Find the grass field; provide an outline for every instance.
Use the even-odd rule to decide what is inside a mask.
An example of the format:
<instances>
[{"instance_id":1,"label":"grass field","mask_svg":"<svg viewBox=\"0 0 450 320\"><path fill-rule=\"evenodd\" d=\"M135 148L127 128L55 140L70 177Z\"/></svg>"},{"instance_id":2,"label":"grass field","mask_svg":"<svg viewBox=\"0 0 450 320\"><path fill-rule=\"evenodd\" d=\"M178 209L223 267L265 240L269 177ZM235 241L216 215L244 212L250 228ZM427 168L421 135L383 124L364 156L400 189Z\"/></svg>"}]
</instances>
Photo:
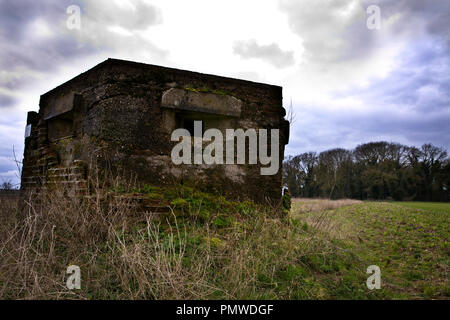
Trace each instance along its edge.
<instances>
[{"instance_id":1,"label":"grass field","mask_svg":"<svg viewBox=\"0 0 450 320\"><path fill-rule=\"evenodd\" d=\"M247 202L239 203L184 187L169 189L146 186L140 189L133 187L132 191L120 188L123 193L139 191L154 199L163 199L170 204L171 213L162 220L155 220L136 212L123 198L113 198L108 205L101 204L101 190L89 198L81 200L69 198L62 192L57 191L35 203L27 201L24 212L18 210L17 200L0 200L0 298L7 299L253 299L449 299L449 216L438 211L411 208L401 203L364 202L351 200L328 201L324 200L294 199L290 215L275 215L267 208ZM82 275L82 289L73 291L65 287L67 265L79 265ZM378 290L369 290L366 285L368 265L377 265L381 268L382 288Z\"/></svg>"},{"instance_id":2,"label":"grass field","mask_svg":"<svg viewBox=\"0 0 450 320\"><path fill-rule=\"evenodd\" d=\"M395 204L412 208L424 210L424 211L442 213L450 214L450 203L434 202L395 202Z\"/></svg>"},{"instance_id":3,"label":"grass field","mask_svg":"<svg viewBox=\"0 0 450 320\"><path fill-rule=\"evenodd\" d=\"M365 202L335 209L313 212L306 212L300 209L312 200L294 200L293 217L305 223L305 228L320 230L320 237L327 239L336 246L337 250L346 250L358 257L359 263L344 269L340 276L342 280L357 278L359 268L371 265L377 265L381 268L383 288L376 295L381 298L441 298L448 299L450 292L449 280L450 270L449 266L450 217L444 210L448 210L450 204L399 202L391 203ZM354 281L350 279L349 286Z\"/></svg>"}]
</instances>

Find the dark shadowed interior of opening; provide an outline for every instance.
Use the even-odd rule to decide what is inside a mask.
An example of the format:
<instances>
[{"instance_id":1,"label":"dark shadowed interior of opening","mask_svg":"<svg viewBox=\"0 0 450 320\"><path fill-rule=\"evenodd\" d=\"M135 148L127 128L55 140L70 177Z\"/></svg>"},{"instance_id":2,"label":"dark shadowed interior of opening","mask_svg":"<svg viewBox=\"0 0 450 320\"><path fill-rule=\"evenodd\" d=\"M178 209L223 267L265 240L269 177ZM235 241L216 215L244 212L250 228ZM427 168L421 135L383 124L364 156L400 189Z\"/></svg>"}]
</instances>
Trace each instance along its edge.
<instances>
[{"instance_id":1,"label":"dark shadowed interior of opening","mask_svg":"<svg viewBox=\"0 0 450 320\"><path fill-rule=\"evenodd\" d=\"M202 123L202 136L207 126L207 124L208 120L206 115L202 115L201 113L187 112L181 112L176 115L176 127L185 129L189 132L191 136L194 136L194 122L197 121L201 121Z\"/></svg>"}]
</instances>

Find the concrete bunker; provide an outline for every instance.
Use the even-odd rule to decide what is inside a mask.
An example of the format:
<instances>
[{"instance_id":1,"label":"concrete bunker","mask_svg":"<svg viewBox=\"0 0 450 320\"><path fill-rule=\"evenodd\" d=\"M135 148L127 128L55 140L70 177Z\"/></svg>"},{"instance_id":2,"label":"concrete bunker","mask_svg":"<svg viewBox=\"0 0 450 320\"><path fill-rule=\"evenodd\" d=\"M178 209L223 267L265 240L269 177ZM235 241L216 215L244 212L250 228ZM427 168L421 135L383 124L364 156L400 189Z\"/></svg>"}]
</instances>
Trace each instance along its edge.
<instances>
[{"instance_id":1,"label":"concrete bunker","mask_svg":"<svg viewBox=\"0 0 450 320\"><path fill-rule=\"evenodd\" d=\"M103 160L114 168L119 166L137 177L140 182L158 185L162 184L191 183L207 191L218 193L235 200L251 200L261 203L278 203L281 198L281 167L275 175L261 176L260 171L261 164L205 165L175 165L170 158L171 150L175 144L170 138L173 131L178 128L183 128L193 135L194 121L202 121L204 131L213 127L225 133L225 129L279 129L280 135L279 159L281 163L284 155L284 146L289 140L289 123L284 119L285 111L282 105L282 88L276 86L121 60L109 59L41 96L39 112L28 112L21 190L46 188L49 184L64 182L83 189L94 158Z\"/></svg>"}]
</instances>

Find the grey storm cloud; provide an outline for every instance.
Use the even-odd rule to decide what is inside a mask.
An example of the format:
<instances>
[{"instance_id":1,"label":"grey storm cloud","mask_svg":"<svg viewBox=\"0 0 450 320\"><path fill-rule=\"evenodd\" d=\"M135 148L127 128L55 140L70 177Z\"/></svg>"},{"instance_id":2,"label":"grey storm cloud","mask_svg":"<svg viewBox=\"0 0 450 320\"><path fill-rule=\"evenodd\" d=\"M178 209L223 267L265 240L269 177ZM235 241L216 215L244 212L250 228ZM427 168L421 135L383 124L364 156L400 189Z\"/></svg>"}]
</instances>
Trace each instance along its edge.
<instances>
[{"instance_id":1,"label":"grey storm cloud","mask_svg":"<svg viewBox=\"0 0 450 320\"><path fill-rule=\"evenodd\" d=\"M256 40L249 40L247 41L236 41L233 46L233 52L238 55L245 59L254 58L258 58L271 64L279 68L283 68L291 66L295 64L294 55L292 51L284 51L280 48L278 44L273 43L268 45L261 45L256 42Z\"/></svg>"},{"instance_id":2,"label":"grey storm cloud","mask_svg":"<svg viewBox=\"0 0 450 320\"><path fill-rule=\"evenodd\" d=\"M352 87L344 91L334 92L330 95L337 99L352 98L361 102L364 107L359 110L342 108L344 110L323 108L319 105L296 105L299 112L296 125L291 135L292 139L287 149L292 154L310 150L320 151L334 147L354 148L359 143L380 140L394 141L412 145L419 145L429 142L450 149L450 32L450 2L437 0L424 1L420 0L377 1L331 0L304 1L280 0L280 8L287 15L290 28L303 39L307 61L326 68L355 60L364 61L374 55L383 54L385 45L400 43L404 46L396 58L394 67L386 76L370 79L369 84L363 87ZM378 5L381 11L382 31L371 31L366 26L366 8L370 5Z\"/></svg>"},{"instance_id":3,"label":"grey storm cloud","mask_svg":"<svg viewBox=\"0 0 450 320\"><path fill-rule=\"evenodd\" d=\"M22 67L31 70L36 70L40 71L52 69L60 63L77 56L89 54L95 50L92 46L80 46L75 39L65 34L57 32L60 28L62 23L67 19L66 8L75 2L71 1L50 2L46 1L39 2L35 1L12 1L7 0L0 2L0 10L1 14L0 25L1 32L0 35L0 46L1 50L0 55L0 67L4 70L16 69ZM47 23L50 29L56 32L55 36L48 39L40 39L37 42L30 33L30 29L32 25L37 19L41 19Z\"/></svg>"},{"instance_id":4,"label":"grey storm cloud","mask_svg":"<svg viewBox=\"0 0 450 320\"><path fill-rule=\"evenodd\" d=\"M336 97L354 96L362 99L368 102L375 102L381 105L394 105L406 107L412 112L430 113L433 112L445 112L450 110L450 55L446 53L442 48L438 50L436 45L419 42L410 44L408 50L410 54L404 54L400 62L387 78L372 81L370 87L363 89L353 89L349 91L340 92Z\"/></svg>"},{"instance_id":5,"label":"grey storm cloud","mask_svg":"<svg viewBox=\"0 0 450 320\"><path fill-rule=\"evenodd\" d=\"M408 115L398 116L397 111L376 110L369 112L361 112L337 110L332 111L319 109L313 106L302 106L303 111L297 114L298 122L293 130L287 150L287 154L293 155L308 151L323 151L334 147L353 148L357 145L366 142L384 140L418 146L430 142L450 150L450 129L448 125L450 121L450 112L445 115L439 114L430 114L426 115L412 112Z\"/></svg>"},{"instance_id":6,"label":"grey storm cloud","mask_svg":"<svg viewBox=\"0 0 450 320\"><path fill-rule=\"evenodd\" d=\"M17 99L9 95L7 95L0 93L0 108L13 106L17 101Z\"/></svg>"},{"instance_id":7,"label":"grey storm cloud","mask_svg":"<svg viewBox=\"0 0 450 320\"><path fill-rule=\"evenodd\" d=\"M17 91L33 81L39 81L37 75L44 76L62 66L69 64L76 59L103 53L111 55L123 48L130 50L147 50L149 54L164 56L166 52L158 48L150 42L138 36L128 37L107 29L111 26L118 26L127 31L143 30L148 27L161 23L162 19L161 14L157 8L142 1L133 1L134 7L124 8L110 1L88 1L76 0L48 1L13 0L0 0L0 67L2 71L0 75L0 89ZM69 16L66 9L73 4L81 8L81 30L69 30L66 26L66 22ZM42 37L36 36L34 30L39 22L44 23L46 30L51 35ZM8 96L1 96L2 106L11 105L14 101Z\"/></svg>"},{"instance_id":8,"label":"grey storm cloud","mask_svg":"<svg viewBox=\"0 0 450 320\"><path fill-rule=\"evenodd\" d=\"M354 148L358 144L365 142L384 140L419 146L425 143L432 143L450 150L450 80L445 70L438 72L434 70L423 70L419 72L413 72L414 68L426 69L426 64L418 65L418 60L422 54L418 53L415 57L406 62L387 79L375 81L368 89L343 92L335 95L336 98L351 97L363 101L365 108L361 110L347 109L324 109L314 105L310 106L302 105L298 106L297 123L291 135L291 140L287 150L292 154L297 154L304 151L321 151L334 147ZM432 94L422 94L430 90Z\"/></svg>"},{"instance_id":9,"label":"grey storm cloud","mask_svg":"<svg viewBox=\"0 0 450 320\"><path fill-rule=\"evenodd\" d=\"M370 1L372 0L364 0L363 2L365 7L371 4L377 4L381 9L383 19L398 15L398 19L396 22L396 32L410 32L417 36L417 32L422 26L424 32L438 37L445 41L449 44L450 36L447 29L450 27L450 2L438 0L430 0L426 1L420 0L400 0L396 1L384 0Z\"/></svg>"},{"instance_id":10,"label":"grey storm cloud","mask_svg":"<svg viewBox=\"0 0 450 320\"><path fill-rule=\"evenodd\" d=\"M0 5L0 67L2 71L0 75L0 90L9 92L9 94L0 93L0 108L12 107L19 101L14 94L18 95L25 86L37 81L36 74L54 71L60 65L66 63L72 59L89 54L98 50L89 45L80 46L74 38L57 31L67 17L66 12L67 5L75 4L82 5L74 1L61 1L57 2L41 1L27 1L1 0ZM54 36L37 40L32 34L33 24L39 19L46 22L50 30L54 32Z\"/></svg>"},{"instance_id":11,"label":"grey storm cloud","mask_svg":"<svg viewBox=\"0 0 450 320\"><path fill-rule=\"evenodd\" d=\"M286 13L290 28L303 39L307 57L322 63L334 63L345 60L365 58L373 54L377 54L377 49L382 48L383 43L407 39L413 40L419 37L431 36L445 43L450 50L450 2L439 0L400 0L396 1L386 0L317 0L313 1L299 0L280 0L279 4L282 11ZM389 32L385 33L369 30L366 25L368 15L365 10L371 5L377 5L380 9L382 24L382 28L387 28Z\"/></svg>"},{"instance_id":12,"label":"grey storm cloud","mask_svg":"<svg viewBox=\"0 0 450 320\"><path fill-rule=\"evenodd\" d=\"M280 6L281 10L286 13L289 25L293 32L299 35L302 39L306 51L305 54L310 58L332 62L341 57L351 41L360 42L360 36L353 35L353 40L346 36L355 21L360 21L364 23L360 26L361 32L365 32L365 14L359 2L354 0L318 0L312 1L280 0ZM365 41L373 42L374 40L365 38ZM367 48L367 45L359 48Z\"/></svg>"}]
</instances>

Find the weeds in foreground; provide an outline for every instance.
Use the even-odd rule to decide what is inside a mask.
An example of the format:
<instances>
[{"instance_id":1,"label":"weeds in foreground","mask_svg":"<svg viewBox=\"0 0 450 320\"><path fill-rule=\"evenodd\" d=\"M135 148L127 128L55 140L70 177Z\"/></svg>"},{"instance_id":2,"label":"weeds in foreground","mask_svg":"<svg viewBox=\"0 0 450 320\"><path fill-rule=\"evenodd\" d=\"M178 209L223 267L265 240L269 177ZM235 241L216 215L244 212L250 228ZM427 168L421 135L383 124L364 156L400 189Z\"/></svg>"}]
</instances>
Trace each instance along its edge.
<instances>
[{"instance_id":1,"label":"weeds in foreground","mask_svg":"<svg viewBox=\"0 0 450 320\"><path fill-rule=\"evenodd\" d=\"M329 219L331 211L302 213L300 218L276 215L267 208L248 202L231 202L222 197L200 192L187 187L165 188L150 186L137 186L133 183L116 180L106 186L100 186L94 180L89 197L69 197L70 190L57 189L37 195L30 195L21 201L0 199L0 297L4 299L365 299L402 297L408 289L389 287L381 290L369 291L366 286L365 264L354 253L356 249L337 241L349 240L350 229L339 238L328 232L340 221ZM121 194L140 193L147 198L163 200L170 205L169 214L157 219L151 211L138 211L129 198L113 196L119 190ZM78 265L81 270L81 290L66 289L66 270L69 265ZM352 208L365 205L356 203Z\"/></svg>"},{"instance_id":2,"label":"weeds in foreground","mask_svg":"<svg viewBox=\"0 0 450 320\"><path fill-rule=\"evenodd\" d=\"M2 201L0 241L0 297L7 299L190 299L258 299L262 298L279 299L327 297L326 293L314 280L308 269L307 262L311 254L319 251L326 256L327 249L316 243L312 246L307 235L287 218L274 215L269 209L249 202L233 203L221 197L199 192L187 187L168 189L146 186L137 187L131 183L113 182L107 187L98 185L94 181L90 187L91 195L82 197L69 197L70 190L54 189L47 193L31 194L20 202ZM170 212L162 218L156 220L151 212L138 212L126 197L110 196L118 190L123 194L140 192L149 197L163 199L170 204ZM65 287L66 270L69 265L78 265L81 270L82 286L81 290L70 290Z\"/></svg>"}]
</instances>

